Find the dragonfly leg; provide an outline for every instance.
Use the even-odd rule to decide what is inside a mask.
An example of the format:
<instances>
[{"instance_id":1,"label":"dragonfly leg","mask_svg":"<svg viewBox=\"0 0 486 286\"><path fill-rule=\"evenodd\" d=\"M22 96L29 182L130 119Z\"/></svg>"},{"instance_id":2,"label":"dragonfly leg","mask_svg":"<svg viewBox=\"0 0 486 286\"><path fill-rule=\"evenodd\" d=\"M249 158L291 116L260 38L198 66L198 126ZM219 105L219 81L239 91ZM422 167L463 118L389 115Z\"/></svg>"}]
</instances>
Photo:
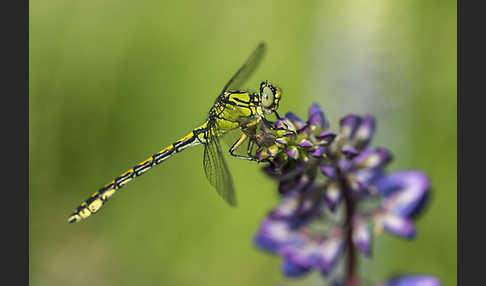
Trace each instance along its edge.
<instances>
[{"instance_id":1,"label":"dragonfly leg","mask_svg":"<svg viewBox=\"0 0 486 286\"><path fill-rule=\"evenodd\" d=\"M254 140L250 140L249 144L248 145L247 152L248 156L252 157L251 156L252 150L255 142Z\"/></svg>"},{"instance_id":2,"label":"dragonfly leg","mask_svg":"<svg viewBox=\"0 0 486 286\"><path fill-rule=\"evenodd\" d=\"M244 133L243 133L239 139L233 144L229 151L230 155L237 158L253 161L259 161L248 154L249 156L244 156L236 154L234 154L235 150L240 147L243 142L248 139L248 135ZM250 144L253 142L251 139L249 144Z\"/></svg>"},{"instance_id":3,"label":"dragonfly leg","mask_svg":"<svg viewBox=\"0 0 486 286\"><path fill-rule=\"evenodd\" d=\"M267 120L264 116L262 119L265 125L272 130L282 130L287 131L293 133L297 133L293 130L291 130L287 128L283 127L275 127L274 122Z\"/></svg>"}]
</instances>

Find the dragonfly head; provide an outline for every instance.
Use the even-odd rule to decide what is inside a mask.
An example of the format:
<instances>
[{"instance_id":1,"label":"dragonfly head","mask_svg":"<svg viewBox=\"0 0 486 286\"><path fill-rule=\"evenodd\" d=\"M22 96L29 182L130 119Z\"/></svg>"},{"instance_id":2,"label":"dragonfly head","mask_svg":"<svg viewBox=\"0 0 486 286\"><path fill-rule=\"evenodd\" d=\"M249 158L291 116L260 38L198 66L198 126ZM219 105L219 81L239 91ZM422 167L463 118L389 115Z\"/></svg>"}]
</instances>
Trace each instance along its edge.
<instances>
[{"instance_id":1,"label":"dragonfly head","mask_svg":"<svg viewBox=\"0 0 486 286\"><path fill-rule=\"evenodd\" d=\"M259 96L260 96L261 107L265 114L270 114L278 109L279 102L281 97L281 89L273 85L266 81L265 81L261 83L260 88L260 92Z\"/></svg>"}]
</instances>

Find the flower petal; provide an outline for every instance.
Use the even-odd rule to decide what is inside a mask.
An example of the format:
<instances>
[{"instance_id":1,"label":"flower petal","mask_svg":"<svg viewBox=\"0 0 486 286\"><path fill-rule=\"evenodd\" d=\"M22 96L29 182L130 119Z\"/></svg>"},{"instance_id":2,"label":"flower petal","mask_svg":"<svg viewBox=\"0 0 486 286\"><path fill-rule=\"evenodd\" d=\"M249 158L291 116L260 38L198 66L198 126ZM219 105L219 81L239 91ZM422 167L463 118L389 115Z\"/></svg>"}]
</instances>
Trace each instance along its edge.
<instances>
[{"instance_id":1,"label":"flower petal","mask_svg":"<svg viewBox=\"0 0 486 286\"><path fill-rule=\"evenodd\" d=\"M290 235L289 228L287 224L283 221L279 221L267 219L262 223L259 232L255 237L254 241L258 246L267 251L274 252L278 252L281 248L284 243L289 239Z\"/></svg>"},{"instance_id":2,"label":"flower petal","mask_svg":"<svg viewBox=\"0 0 486 286\"><path fill-rule=\"evenodd\" d=\"M287 145L288 143L288 138L286 137L281 137L283 138L278 138L274 141L276 142L283 145Z\"/></svg>"},{"instance_id":3,"label":"flower petal","mask_svg":"<svg viewBox=\"0 0 486 286\"><path fill-rule=\"evenodd\" d=\"M418 275L416 276L400 276L392 279L386 282L385 286L440 286L441 284L440 280L437 278L433 276L422 275Z\"/></svg>"},{"instance_id":4,"label":"flower petal","mask_svg":"<svg viewBox=\"0 0 486 286\"><path fill-rule=\"evenodd\" d=\"M300 129L306 125L306 123L298 117L298 116L291 112L287 112L289 113L286 113L285 117L291 121L294 125L296 129Z\"/></svg>"},{"instance_id":5,"label":"flower petal","mask_svg":"<svg viewBox=\"0 0 486 286\"><path fill-rule=\"evenodd\" d=\"M296 160L299 158L299 150L294 146L289 147L286 151L285 151L288 156L293 159Z\"/></svg>"},{"instance_id":6,"label":"flower petal","mask_svg":"<svg viewBox=\"0 0 486 286\"><path fill-rule=\"evenodd\" d=\"M340 125L341 129L340 130L340 134L349 139L352 139L356 130L359 125L361 121L361 117L352 114L345 117L340 120Z\"/></svg>"},{"instance_id":7,"label":"flower petal","mask_svg":"<svg viewBox=\"0 0 486 286\"><path fill-rule=\"evenodd\" d=\"M353 147L349 145L345 145L341 150L342 153L349 159L351 159L359 154L359 151L358 151Z\"/></svg>"},{"instance_id":8,"label":"flower petal","mask_svg":"<svg viewBox=\"0 0 486 286\"><path fill-rule=\"evenodd\" d=\"M325 144L325 145L329 144L333 142L337 135L337 134L328 131L324 131L317 135L316 138L319 139L319 144Z\"/></svg>"},{"instance_id":9,"label":"flower petal","mask_svg":"<svg viewBox=\"0 0 486 286\"><path fill-rule=\"evenodd\" d=\"M325 275L329 274L333 269L338 259L343 247L342 241L340 237L333 237L324 241L320 247L320 254L322 258L321 265L320 269L322 274Z\"/></svg>"},{"instance_id":10,"label":"flower petal","mask_svg":"<svg viewBox=\"0 0 486 286\"><path fill-rule=\"evenodd\" d=\"M308 139L304 139L302 140L297 144L301 147L308 148L309 148L313 146L312 141L311 143Z\"/></svg>"},{"instance_id":11,"label":"flower petal","mask_svg":"<svg viewBox=\"0 0 486 286\"><path fill-rule=\"evenodd\" d=\"M295 191L294 193L287 195L282 201L279 206L271 211L269 215L270 219L289 219L300 214L308 212L312 209L312 202L308 199L301 203L300 202L300 198Z\"/></svg>"},{"instance_id":12,"label":"flower petal","mask_svg":"<svg viewBox=\"0 0 486 286\"><path fill-rule=\"evenodd\" d=\"M315 149L308 153L312 156L316 158L318 158L322 156L324 154L325 148L321 146L317 146Z\"/></svg>"},{"instance_id":13,"label":"flower petal","mask_svg":"<svg viewBox=\"0 0 486 286\"><path fill-rule=\"evenodd\" d=\"M309 112L309 121L308 119L309 124L318 126L322 129L328 128L325 116L322 110L319 105L315 104L314 104L310 107Z\"/></svg>"},{"instance_id":14,"label":"flower petal","mask_svg":"<svg viewBox=\"0 0 486 286\"><path fill-rule=\"evenodd\" d=\"M369 257L371 254L371 235L367 225L365 221L358 216L356 216L353 220L353 226L354 230L353 235L353 242L356 246L364 255Z\"/></svg>"},{"instance_id":15,"label":"flower petal","mask_svg":"<svg viewBox=\"0 0 486 286\"><path fill-rule=\"evenodd\" d=\"M327 186L325 194L325 199L331 211L335 211L337 206L341 200L342 195L337 183L333 181L331 181Z\"/></svg>"},{"instance_id":16,"label":"flower petal","mask_svg":"<svg viewBox=\"0 0 486 286\"><path fill-rule=\"evenodd\" d=\"M301 233L295 233L290 243L284 246L281 252L289 261L302 267L307 267L318 268L324 276L331 272L337 261L342 249L342 241L340 237L331 237L323 241L312 240Z\"/></svg>"},{"instance_id":17,"label":"flower petal","mask_svg":"<svg viewBox=\"0 0 486 286\"><path fill-rule=\"evenodd\" d=\"M375 149L368 149L361 152L358 156L353 159L353 163L356 167L361 168L378 168L383 166L391 161L392 157L391 153L387 150L383 148L377 148Z\"/></svg>"},{"instance_id":18,"label":"flower petal","mask_svg":"<svg viewBox=\"0 0 486 286\"><path fill-rule=\"evenodd\" d=\"M401 172L396 172L379 179L376 184L379 192L384 198L386 208L394 214L407 217L410 217L418 213L422 208L426 199L429 185L429 181L426 175L419 171L403 171Z\"/></svg>"},{"instance_id":19,"label":"flower petal","mask_svg":"<svg viewBox=\"0 0 486 286\"><path fill-rule=\"evenodd\" d=\"M330 178L334 178L336 172L335 171L335 167L328 165L321 165L320 168L322 173L326 176Z\"/></svg>"},{"instance_id":20,"label":"flower petal","mask_svg":"<svg viewBox=\"0 0 486 286\"><path fill-rule=\"evenodd\" d=\"M277 253L278 250L280 246L278 242L269 238L259 233L255 236L254 237L253 242L260 248L265 251L273 253Z\"/></svg>"},{"instance_id":21,"label":"flower petal","mask_svg":"<svg viewBox=\"0 0 486 286\"><path fill-rule=\"evenodd\" d=\"M395 235L406 238L414 238L416 233L413 223L409 220L403 217L387 213L382 217L383 221L384 229L388 232Z\"/></svg>"},{"instance_id":22,"label":"flower petal","mask_svg":"<svg viewBox=\"0 0 486 286\"><path fill-rule=\"evenodd\" d=\"M361 122L354 135L354 137L355 143L358 148L362 148L368 145L368 144L372 138L374 132L375 126L375 121L374 117L370 116L366 116L362 118Z\"/></svg>"},{"instance_id":23,"label":"flower petal","mask_svg":"<svg viewBox=\"0 0 486 286\"><path fill-rule=\"evenodd\" d=\"M282 271L285 276L290 277L298 277L307 274L311 269L311 267L304 267L294 263L288 260L284 260L283 264L282 265Z\"/></svg>"},{"instance_id":24,"label":"flower petal","mask_svg":"<svg viewBox=\"0 0 486 286\"><path fill-rule=\"evenodd\" d=\"M282 120L277 120L274 124L275 127L278 128L282 128L289 129L289 124L288 124L286 119L280 119Z\"/></svg>"},{"instance_id":25,"label":"flower petal","mask_svg":"<svg viewBox=\"0 0 486 286\"><path fill-rule=\"evenodd\" d=\"M383 177L385 173L382 169L359 169L354 172L353 175L354 182L351 182L352 185L356 183L356 190L363 192L372 194L377 196L377 191L375 185L374 185L376 181Z\"/></svg>"}]
</instances>

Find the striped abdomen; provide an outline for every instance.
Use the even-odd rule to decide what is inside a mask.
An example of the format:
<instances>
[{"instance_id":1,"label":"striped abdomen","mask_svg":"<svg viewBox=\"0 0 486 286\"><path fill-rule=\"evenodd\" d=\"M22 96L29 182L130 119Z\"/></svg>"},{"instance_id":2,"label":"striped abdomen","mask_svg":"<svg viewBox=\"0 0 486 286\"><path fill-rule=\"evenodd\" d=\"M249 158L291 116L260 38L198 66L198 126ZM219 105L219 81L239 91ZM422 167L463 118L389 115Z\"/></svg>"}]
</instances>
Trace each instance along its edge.
<instances>
[{"instance_id":1,"label":"striped abdomen","mask_svg":"<svg viewBox=\"0 0 486 286\"><path fill-rule=\"evenodd\" d=\"M97 212L106 201L118 190L136 177L140 176L154 166L159 164L170 157L188 147L196 145L203 142L203 135L206 129L206 123L195 129L190 133L164 149L138 164L113 180L91 196L90 198L83 202L69 218L67 222L72 223L77 222L88 217L92 214Z\"/></svg>"}]
</instances>

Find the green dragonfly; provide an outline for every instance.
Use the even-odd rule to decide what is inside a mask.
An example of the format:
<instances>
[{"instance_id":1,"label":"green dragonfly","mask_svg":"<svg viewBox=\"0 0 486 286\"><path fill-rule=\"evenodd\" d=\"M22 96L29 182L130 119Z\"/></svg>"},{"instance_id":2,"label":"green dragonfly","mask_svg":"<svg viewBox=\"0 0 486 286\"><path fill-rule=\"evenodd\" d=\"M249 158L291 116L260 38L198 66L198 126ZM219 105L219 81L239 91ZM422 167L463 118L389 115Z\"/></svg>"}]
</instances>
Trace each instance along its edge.
<instances>
[{"instance_id":1,"label":"green dragonfly","mask_svg":"<svg viewBox=\"0 0 486 286\"><path fill-rule=\"evenodd\" d=\"M69 223L77 222L88 217L99 210L103 204L107 202L111 196L130 181L184 149L200 144L204 145L203 165L206 177L222 198L232 206L236 206L236 198L232 179L223 156L219 138L226 133L232 130L241 130L239 139L233 144L229 150L230 155L238 158L258 161L250 154L254 144L260 145L255 136L258 125L262 122L271 128L275 128L266 116L273 113L280 118L277 112L282 90L266 81L260 84L259 93L240 89L250 76L257 68L265 52L265 43L260 43L246 61L224 87L209 111L207 120L188 134L125 172L107 184L82 203L68 219ZM247 156L236 154L235 150L248 140Z\"/></svg>"}]
</instances>

